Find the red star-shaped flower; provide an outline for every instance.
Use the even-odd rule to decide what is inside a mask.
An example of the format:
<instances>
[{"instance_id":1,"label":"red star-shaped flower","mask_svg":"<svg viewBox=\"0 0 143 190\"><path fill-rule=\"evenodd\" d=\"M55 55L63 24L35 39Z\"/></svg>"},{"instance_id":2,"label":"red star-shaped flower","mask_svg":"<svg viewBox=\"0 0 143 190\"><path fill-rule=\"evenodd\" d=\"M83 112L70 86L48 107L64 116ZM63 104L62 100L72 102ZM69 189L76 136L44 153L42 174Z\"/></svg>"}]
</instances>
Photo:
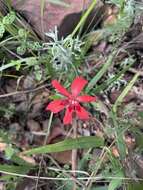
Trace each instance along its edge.
<instances>
[{"instance_id":1,"label":"red star-shaped flower","mask_svg":"<svg viewBox=\"0 0 143 190\"><path fill-rule=\"evenodd\" d=\"M63 123L66 124L70 124L72 123L72 119L73 113L76 113L77 117L84 120L89 118L89 113L79 104L82 103L86 103L94 101L96 101L96 97L88 96L90 95L85 95L79 96L79 95L81 91L87 83L87 80L86 80L81 77L76 77L78 78L75 78L71 85L71 95L57 80L53 80L52 83L53 87L59 91L60 93L61 94L65 96L65 98L52 101L46 108L46 110L49 110L54 113L57 113L66 108L65 117L64 115Z\"/></svg>"}]
</instances>

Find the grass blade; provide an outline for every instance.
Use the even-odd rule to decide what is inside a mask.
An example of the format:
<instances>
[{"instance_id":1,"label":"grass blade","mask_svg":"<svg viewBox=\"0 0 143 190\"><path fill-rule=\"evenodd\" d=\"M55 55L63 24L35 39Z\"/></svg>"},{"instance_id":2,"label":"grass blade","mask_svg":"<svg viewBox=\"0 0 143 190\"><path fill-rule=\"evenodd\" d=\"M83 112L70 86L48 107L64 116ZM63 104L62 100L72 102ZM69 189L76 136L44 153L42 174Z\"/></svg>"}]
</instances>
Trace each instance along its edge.
<instances>
[{"instance_id":1,"label":"grass blade","mask_svg":"<svg viewBox=\"0 0 143 190\"><path fill-rule=\"evenodd\" d=\"M8 172L13 173L11 172L17 173L24 174L28 172L28 171L32 168L28 167L23 166L25 167L19 166L18 166L3 164L5 165L0 165L0 172L4 171L2 172Z\"/></svg>"},{"instance_id":2,"label":"grass blade","mask_svg":"<svg viewBox=\"0 0 143 190\"><path fill-rule=\"evenodd\" d=\"M75 28L71 35L72 37L77 33L80 28L81 27L82 27L86 20L89 15L94 8L97 2L97 0L93 0L93 1L87 10L84 14Z\"/></svg>"},{"instance_id":3,"label":"grass blade","mask_svg":"<svg viewBox=\"0 0 143 190\"><path fill-rule=\"evenodd\" d=\"M113 112L116 113L117 109L117 108L122 102L124 98L128 93L131 89L137 80L140 74L140 72L137 72L129 83L125 88L118 98L117 99L113 107Z\"/></svg>"},{"instance_id":4,"label":"grass blade","mask_svg":"<svg viewBox=\"0 0 143 190\"><path fill-rule=\"evenodd\" d=\"M97 82L98 82L108 69L112 63L113 59L115 56L116 52L114 51L109 57L107 61L103 66L99 72L94 76L96 77L92 77L94 78L89 82L87 87L86 90L87 94L93 87L94 86L95 86Z\"/></svg>"},{"instance_id":5,"label":"grass blade","mask_svg":"<svg viewBox=\"0 0 143 190\"><path fill-rule=\"evenodd\" d=\"M103 90L104 90L108 87L113 83L119 79L122 75L126 73L133 64L131 64L129 65L114 76L113 78L107 79L107 81L106 81L100 85L95 88L94 92L98 93L102 91Z\"/></svg>"},{"instance_id":6,"label":"grass blade","mask_svg":"<svg viewBox=\"0 0 143 190\"><path fill-rule=\"evenodd\" d=\"M79 137L81 138L73 139L67 139L61 142L57 143L44 146L43 146L36 148L23 152L23 154L29 155L34 154L48 153L59 152L75 149L86 148L90 148L103 146L104 142L105 141L101 138L97 137Z\"/></svg>"}]
</instances>

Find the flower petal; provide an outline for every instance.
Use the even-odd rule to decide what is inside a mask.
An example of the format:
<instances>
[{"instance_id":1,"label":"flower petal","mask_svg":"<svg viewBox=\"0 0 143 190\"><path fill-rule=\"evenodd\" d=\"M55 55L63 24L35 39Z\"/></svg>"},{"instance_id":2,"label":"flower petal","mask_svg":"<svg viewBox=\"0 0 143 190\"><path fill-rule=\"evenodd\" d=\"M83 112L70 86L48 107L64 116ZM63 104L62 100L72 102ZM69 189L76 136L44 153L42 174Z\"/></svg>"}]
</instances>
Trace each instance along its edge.
<instances>
[{"instance_id":1,"label":"flower petal","mask_svg":"<svg viewBox=\"0 0 143 190\"><path fill-rule=\"evenodd\" d=\"M78 105L76 108L76 112L77 116L81 119L89 119L89 114L82 106Z\"/></svg>"},{"instance_id":2,"label":"flower petal","mask_svg":"<svg viewBox=\"0 0 143 190\"><path fill-rule=\"evenodd\" d=\"M66 124L71 124L72 122L72 118L73 108L72 110L69 106L66 110L65 115L63 121L63 122L66 126Z\"/></svg>"},{"instance_id":3,"label":"flower petal","mask_svg":"<svg viewBox=\"0 0 143 190\"><path fill-rule=\"evenodd\" d=\"M94 97L87 95L82 95L84 96L79 96L75 99L78 100L80 102L86 102L84 103L88 102L86 103L96 101L96 97Z\"/></svg>"},{"instance_id":4,"label":"flower petal","mask_svg":"<svg viewBox=\"0 0 143 190\"><path fill-rule=\"evenodd\" d=\"M83 79L85 78L80 77L76 77L72 83L71 86L71 91L73 96L76 97L81 91L87 83L87 80Z\"/></svg>"},{"instance_id":5,"label":"flower petal","mask_svg":"<svg viewBox=\"0 0 143 190\"><path fill-rule=\"evenodd\" d=\"M52 83L53 87L59 91L62 95L69 97L71 97L70 93L56 80L53 80Z\"/></svg>"},{"instance_id":6,"label":"flower petal","mask_svg":"<svg viewBox=\"0 0 143 190\"><path fill-rule=\"evenodd\" d=\"M65 100L55 100L51 102L50 102L46 108L46 110L49 110L54 113L58 113L60 111L65 108L66 104L65 106Z\"/></svg>"}]
</instances>

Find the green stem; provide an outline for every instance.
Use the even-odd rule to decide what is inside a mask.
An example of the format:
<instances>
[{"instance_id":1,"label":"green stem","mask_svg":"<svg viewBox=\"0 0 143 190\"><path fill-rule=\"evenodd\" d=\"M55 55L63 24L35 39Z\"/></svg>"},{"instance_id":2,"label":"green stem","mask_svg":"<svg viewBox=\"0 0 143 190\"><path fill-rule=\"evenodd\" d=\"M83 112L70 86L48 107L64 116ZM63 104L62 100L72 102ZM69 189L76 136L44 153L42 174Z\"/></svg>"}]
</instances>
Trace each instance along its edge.
<instances>
[{"instance_id":1,"label":"green stem","mask_svg":"<svg viewBox=\"0 0 143 190\"><path fill-rule=\"evenodd\" d=\"M76 177L76 172L75 171L77 168L77 149L73 149L72 152L72 166L73 176ZM75 138L76 140L77 136L77 124L76 117L73 122L73 138ZM77 188L77 186L74 180L73 189L74 190L78 189Z\"/></svg>"},{"instance_id":2,"label":"green stem","mask_svg":"<svg viewBox=\"0 0 143 190\"><path fill-rule=\"evenodd\" d=\"M117 111L117 107L120 105L124 98L128 93L131 89L137 80L140 74L140 72L137 72L129 83L125 88L118 98L117 99L113 107L113 112L116 113Z\"/></svg>"},{"instance_id":3,"label":"green stem","mask_svg":"<svg viewBox=\"0 0 143 190\"><path fill-rule=\"evenodd\" d=\"M91 12L94 8L96 4L97 0L93 0L93 1L85 13L82 17L77 25L71 35L73 37L77 32L80 28L85 22L87 18Z\"/></svg>"},{"instance_id":4,"label":"green stem","mask_svg":"<svg viewBox=\"0 0 143 190\"><path fill-rule=\"evenodd\" d=\"M50 133L51 126L53 117L53 112L51 112L48 125L47 128L46 136L44 140L44 143L42 144L46 145L47 143L48 138ZM44 154L43 152L41 160L39 164L39 165L38 177L36 181L35 190L39 189L38 188L38 186L40 175L41 170L44 156Z\"/></svg>"}]
</instances>

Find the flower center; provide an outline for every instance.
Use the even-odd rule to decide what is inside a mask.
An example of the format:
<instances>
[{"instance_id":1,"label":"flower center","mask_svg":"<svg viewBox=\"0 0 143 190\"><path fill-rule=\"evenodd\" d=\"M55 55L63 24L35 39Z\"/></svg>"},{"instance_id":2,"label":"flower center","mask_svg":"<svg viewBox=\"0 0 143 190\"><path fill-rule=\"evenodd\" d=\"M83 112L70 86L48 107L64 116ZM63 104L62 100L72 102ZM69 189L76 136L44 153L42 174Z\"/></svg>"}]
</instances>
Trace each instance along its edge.
<instances>
[{"instance_id":1,"label":"flower center","mask_svg":"<svg viewBox=\"0 0 143 190\"><path fill-rule=\"evenodd\" d=\"M77 104L77 101L73 100L71 100L71 104L73 105Z\"/></svg>"},{"instance_id":2,"label":"flower center","mask_svg":"<svg viewBox=\"0 0 143 190\"><path fill-rule=\"evenodd\" d=\"M78 101L74 99L69 99L69 104L72 106L76 106L78 103Z\"/></svg>"}]
</instances>

